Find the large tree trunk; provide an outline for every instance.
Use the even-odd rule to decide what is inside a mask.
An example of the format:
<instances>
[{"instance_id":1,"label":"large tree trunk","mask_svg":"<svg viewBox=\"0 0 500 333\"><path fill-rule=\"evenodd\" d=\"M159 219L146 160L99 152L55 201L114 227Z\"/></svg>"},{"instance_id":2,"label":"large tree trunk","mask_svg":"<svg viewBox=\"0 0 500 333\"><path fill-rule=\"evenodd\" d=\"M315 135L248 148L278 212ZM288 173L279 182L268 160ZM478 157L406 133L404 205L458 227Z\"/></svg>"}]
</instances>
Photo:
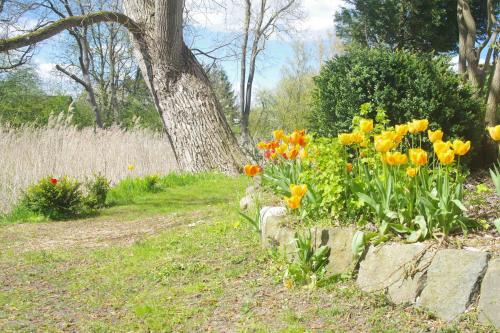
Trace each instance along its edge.
<instances>
[{"instance_id":1,"label":"large tree trunk","mask_svg":"<svg viewBox=\"0 0 500 333\"><path fill-rule=\"evenodd\" d=\"M237 173L246 159L239 147L224 117L220 106L201 66L183 41L182 28L182 20L184 1L152 0L124 0L125 13L134 20L143 30L144 40L135 42L143 75L153 95L157 108L163 119L166 131L176 156L179 166L182 170L195 172L202 171L217 170L229 173Z\"/></svg>"}]
</instances>

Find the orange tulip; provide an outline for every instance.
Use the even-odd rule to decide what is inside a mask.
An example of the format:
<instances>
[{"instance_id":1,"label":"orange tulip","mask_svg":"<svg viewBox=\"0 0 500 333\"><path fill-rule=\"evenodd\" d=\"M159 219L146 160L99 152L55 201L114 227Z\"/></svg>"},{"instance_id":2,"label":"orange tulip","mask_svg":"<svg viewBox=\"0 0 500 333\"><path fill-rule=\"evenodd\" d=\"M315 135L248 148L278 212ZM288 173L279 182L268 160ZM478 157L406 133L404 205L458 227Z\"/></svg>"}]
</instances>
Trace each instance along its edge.
<instances>
[{"instance_id":1,"label":"orange tulip","mask_svg":"<svg viewBox=\"0 0 500 333\"><path fill-rule=\"evenodd\" d=\"M290 160L295 159L299 154L299 150L296 148L292 148L286 152L286 158Z\"/></svg>"},{"instance_id":2,"label":"orange tulip","mask_svg":"<svg viewBox=\"0 0 500 333\"><path fill-rule=\"evenodd\" d=\"M352 163L347 163L346 166L346 170L348 173L352 172L353 168L353 167Z\"/></svg>"},{"instance_id":3,"label":"orange tulip","mask_svg":"<svg viewBox=\"0 0 500 333\"><path fill-rule=\"evenodd\" d=\"M244 170L245 174L248 176L253 177L262 172L262 168L260 166L256 165L245 165Z\"/></svg>"}]
</instances>

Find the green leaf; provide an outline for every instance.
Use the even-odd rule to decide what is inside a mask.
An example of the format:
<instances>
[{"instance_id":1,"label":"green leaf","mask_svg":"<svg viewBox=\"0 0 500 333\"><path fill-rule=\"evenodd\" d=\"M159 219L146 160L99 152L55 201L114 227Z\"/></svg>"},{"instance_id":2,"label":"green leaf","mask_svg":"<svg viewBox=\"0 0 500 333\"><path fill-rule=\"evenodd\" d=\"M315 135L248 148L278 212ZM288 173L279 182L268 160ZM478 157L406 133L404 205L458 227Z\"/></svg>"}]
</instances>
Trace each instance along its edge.
<instances>
[{"instance_id":1,"label":"green leaf","mask_svg":"<svg viewBox=\"0 0 500 333\"><path fill-rule=\"evenodd\" d=\"M498 219L497 219L493 222L498 232L500 233L500 218Z\"/></svg>"},{"instance_id":2,"label":"green leaf","mask_svg":"<svg viewBox=\"0 0 500 333\"><path fill-rule=\"evenodd\" d=\"M352 252L355 258L359 258L363 253L366 247L365 236L364 232L362 231L357 231L354 236L353 238L352 245Z\"/></svg>"},{"instance_id":3,"label":"green leaf","mask_svg":"<svg viewBox=\"0 0 500 333\"><path fill-rule=\"evenodd\" d=\"M457 199L453 199L452 202L460 209L465 212L467 211L467 208L463 205L461 201Z\"/></svg>"}]
</instances>

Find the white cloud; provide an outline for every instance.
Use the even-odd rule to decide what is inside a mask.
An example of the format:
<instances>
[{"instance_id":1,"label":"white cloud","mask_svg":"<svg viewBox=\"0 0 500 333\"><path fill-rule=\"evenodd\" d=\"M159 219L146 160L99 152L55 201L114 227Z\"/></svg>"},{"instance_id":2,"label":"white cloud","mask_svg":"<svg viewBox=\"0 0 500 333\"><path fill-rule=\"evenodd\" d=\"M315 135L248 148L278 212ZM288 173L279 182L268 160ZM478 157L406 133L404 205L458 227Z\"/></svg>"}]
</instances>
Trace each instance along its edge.
<instances>
[{"instance_id":1,"label":"white cloud","mask_svg":"<svg viewBox=\"0 0 500 333\"><path fill-rule=\"evenodd\" d=\"M48 81L52 80L56 78L55 68L56 64L47 62L42 62L41 60L37 59L35 62L36 66L36 70L38 74L43 81Z\"/></svg>"},{"instance_id":2,"label":"white cloud","mask_svg":"<svg viewBox=\"0 0 500 333\"><path fill-rule=\"evenodd\" d=\"M216 32L238 32L241 28L244 13L241 1L223 1L223 7L217 4L213 4L206 8L191 11L190 16L193 20L193 24L198 28L204 28ZM339 9L344 0L304 0L302 6L305 16L304 20L296 27L300 32L309 33L323 32L332 29L334 25L334 14ZM196 9L196 0L187 0L187 6Z\"/></svg>"},{"instance_id":3,"label":"white cloud","mask_svg":"<svg viewBox=\"0 0 500 333\"><path fill-rule=\"evenodd\" d=\"M334 24L334 16L335 12L339 9L343 2L342 0L308 0L304 2L304 9L307 16L303 24L304 29L309 32L322 32L333 28Z\"/></svg>"}]
</instances>

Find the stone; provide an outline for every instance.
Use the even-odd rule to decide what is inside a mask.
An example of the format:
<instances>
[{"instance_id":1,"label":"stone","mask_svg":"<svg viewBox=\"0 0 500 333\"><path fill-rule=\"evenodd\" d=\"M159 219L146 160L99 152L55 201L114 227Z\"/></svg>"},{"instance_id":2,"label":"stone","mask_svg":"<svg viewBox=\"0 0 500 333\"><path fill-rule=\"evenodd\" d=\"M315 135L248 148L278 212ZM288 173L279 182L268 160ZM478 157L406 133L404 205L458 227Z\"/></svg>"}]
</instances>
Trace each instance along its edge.
<instances>
[{"instance_id":1,"label":"stone","mask_svg":"<svg viewBox=\"0 0 500 333\"><path fill-rule=\"evenodd\" d=\"M272 207L268 206L262 208L260 212L260 224L262 243L263 247L269 247L274 246L277 241L278 243L277 237L282 224L285 218L287 213L286 208L282 207Z\"/></svg>"},{"instance_id":2,"label":"stone","mask_svg":"<svg viewBox=\"0 0 500 333\"><path fill-rule=\"evenodd\" d=\"M240 209L241 211L245 211L250 210L250 209L254 204L254 198L248 195L246 196L244 196L240 201Z\"/></svg>"},{"instance_id":3,"label":"stone","mask_svg":"<svg viewBox=\"0 0 500 333\"><path fill-rule=\"evenodd\" d=\"M500 330L500 258L495 259L490 261L486 273L482 282L478 306L479 319L482 323L491 324Z\"/></svg>"},{"instance_id":4,"label":"stone","mask_svg":"<svg viewBox=\"0 0 500 333\"><path fill-rule=\"evenodd\" d=\"M468 306L472 303L474 296L479 287L478 283L485 272L487 267L488 258L488 254L484 252L453 249L445 249L437 252L427 272L427 279L426 284L417 302L417 306L425 307L433 312L440 318L447 321L451 321L467 310Z\"/></svg>"},{"instance_id":5,"label":"stone","mask_svg":"<svg viewBox=\"0 0 500 333\"><path fill-rule=\"evenodd\" d=\"M423 273L417 271L420 269L424 270L430 259L427 254L427 245L423 243L407 244L386 244L379 247L371 246L365 258L360 264L357 281L358 286L364 291L368 292L383 291L387 291L391 300L395 303L414 303L416 298L421 290L424 282ZM418 272L412 276L406 277L413 270Z\"/></svg>"},{"instance_id":6,"label":"stone","mask_svg":"<svg viewBox=\"0 0 500 333\"><path fill-rule=\"evenodd\" d=\"M316 227L311 231L313 239L313 244L316 249L322 246L326 246L330 247L329 263L327 267L327 273L337 274L344 273L352 270L354 262L354 257L352 251L352 240L355 233L355 229L350 227L328 227L326 228Z\"/></svg>"},{"instance_id":7,"label":"stone","mask_svg":"<svg viewBox=\"0 0 500 333\"><path fill-rule=\"evenodd\" d=\"M257 187L255 185L251 185L247 187L245 192L247 196L250 196L257 192Z\"/></svg>"}]
</instances>

